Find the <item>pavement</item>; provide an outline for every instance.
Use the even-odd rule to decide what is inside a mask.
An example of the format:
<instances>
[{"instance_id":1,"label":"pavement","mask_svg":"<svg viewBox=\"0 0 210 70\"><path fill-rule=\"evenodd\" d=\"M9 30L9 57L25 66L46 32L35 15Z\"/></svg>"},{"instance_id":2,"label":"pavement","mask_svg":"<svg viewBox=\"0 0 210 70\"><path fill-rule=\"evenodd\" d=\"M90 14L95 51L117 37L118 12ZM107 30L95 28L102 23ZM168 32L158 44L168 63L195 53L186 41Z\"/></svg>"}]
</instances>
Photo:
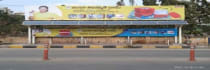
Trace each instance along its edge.
<instances>
[{"instance_id":1,"label":"pavement","mask_svg":"<svg viewBox=\"0 0 210 70\"><path fill-rule=\"evenodd\" d=\"M26 49L3 48L2 48L0 50L0 70L210 70L210 50L208 49L197 49L195 50L196 56L196 61L194 62L190 62L189 59L189 49L118 49L86 49L62 49L64 48L59 49L59 48L49 50L49 56L50 60L48 61L44 61L42 60L43 54L43 49L30 48Z\"/></svg>"}]
</instances>

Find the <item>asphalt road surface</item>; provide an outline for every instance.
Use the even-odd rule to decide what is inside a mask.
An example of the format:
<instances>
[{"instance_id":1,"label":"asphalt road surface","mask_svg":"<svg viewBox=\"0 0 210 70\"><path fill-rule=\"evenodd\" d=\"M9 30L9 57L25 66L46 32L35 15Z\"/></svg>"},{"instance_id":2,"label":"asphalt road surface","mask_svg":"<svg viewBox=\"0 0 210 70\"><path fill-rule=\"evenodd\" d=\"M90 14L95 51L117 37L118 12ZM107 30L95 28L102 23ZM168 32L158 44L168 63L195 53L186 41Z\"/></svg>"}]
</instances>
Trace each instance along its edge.
<instances>
[{"instance_id":1,"label":"asphalt road surface","mask_svg":"<svg viewBox=\"0 0 210 70\"><path fill-rule=\"evenodd\" d=\"M177 50L173 49L50 49L49 52L49 56L50 60L48 61L44 61L42 60L43 56L43 49L14 49L0 48L0 70L210 70L210 50L206 49L199 49L195 50L196 56L196 61L194 62L190 62L189 59L189 49L181 49Z\"/></svg>"}]
</instances>

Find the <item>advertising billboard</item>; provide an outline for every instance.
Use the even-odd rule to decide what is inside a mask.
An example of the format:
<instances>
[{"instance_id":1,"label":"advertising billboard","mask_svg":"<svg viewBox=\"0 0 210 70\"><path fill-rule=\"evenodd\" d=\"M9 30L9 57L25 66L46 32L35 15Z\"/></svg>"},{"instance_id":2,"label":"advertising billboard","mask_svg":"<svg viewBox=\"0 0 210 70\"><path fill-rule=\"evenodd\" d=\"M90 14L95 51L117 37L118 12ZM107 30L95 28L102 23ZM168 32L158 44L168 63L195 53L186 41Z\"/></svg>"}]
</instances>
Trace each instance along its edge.
<instances>
[{"instance_id":1,"label":"advertising billboard","mask_svg":"<svg viewBox=\"0 0 210 70\"><path fill-rule=\"evenodd\" d=\"M71 6L63 5L60 5L56 6L25 6L25 20L185 20L185 10L184 6Z\"/></svg>"},{"instance_id":2,"label":"advertising billboard","mask_svg":"<svg viewBox=\"0 0 210 70\"><path fill-rule=\"evenodd\" d=\"M177 29L113 29L109 28L103 29L87 28L82 28L84 29L36 29L32 30L34 36L35 35L37 37L108 37L106 36L113 37L128 37L126 36L135 37L139 37L144 36L142 37L151 36L177 36Z\"/></svg>"}]
</instances>

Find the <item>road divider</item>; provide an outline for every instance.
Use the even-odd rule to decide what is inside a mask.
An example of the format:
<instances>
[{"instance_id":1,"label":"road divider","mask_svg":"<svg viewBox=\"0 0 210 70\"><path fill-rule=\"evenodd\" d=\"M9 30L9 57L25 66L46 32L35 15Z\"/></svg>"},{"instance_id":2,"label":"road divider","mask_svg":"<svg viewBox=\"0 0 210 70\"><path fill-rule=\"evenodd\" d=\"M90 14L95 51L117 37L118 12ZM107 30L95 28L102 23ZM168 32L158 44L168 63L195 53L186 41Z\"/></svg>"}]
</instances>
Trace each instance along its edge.
<instances>
[{"instance_id":1,"label":"road divider","mask_svg":"<svg viewBox=\"0 0 210 70\"><path fill-rule=\"evenodd\" d=\"M173 45L168 47L171 49L182 49L182 46L178 45Z\"/></svg>"},{"instance_id":2,"label":"road divider","mask_svg":"<svg viewBox=\"0 0 210 70\"><path fill-rule=\"evenodd\" d=\"M64 45L63 49L64 48L77 48L77 46L75 45Z\"/></svg>"},{"instance_id":3,"label":"road divider","mask_svg":"<svg viewBox=\"0 0 210 70\"><path fill-rule=\"evenodd\" d=\"M168 49L188 49L191 47L189 46L175 45L161 45L163 46L159 45L131 45L133 46L129 45L51 45L50 48L139 48L152 49L156 48L165 49L163 48ZM0 44L0 48L44 48L44 45L5 45L1 47L1 46Z\"/></svg>"},{"instance_id":4,"label":"road divider","mask_svg":"<svg viewBox=\"0 0 210 70\"><path fill-rule=\"evenodd\" d=\"M142 49L143 48L150 49L153 48L157 48L153 45L143 45Z\"/></svg>"},{"instance_id":5,"label":"road divider","mask_svg":"<svg viewBox=\"0 0 210 70\"><path fill-rule=\"evenodd\" d=\"M9 45L9 48L25 48L21 45Z\"/></svg>"},{"instance_id":6,"label":"road divider","mask_svg":"<svg viewBox=\"0 0 210 70\"><path fill-rule=\"evenodd\" d=\"M103 45L91 45L90 48L103 48Z\"/></svg>"}]
</instances>

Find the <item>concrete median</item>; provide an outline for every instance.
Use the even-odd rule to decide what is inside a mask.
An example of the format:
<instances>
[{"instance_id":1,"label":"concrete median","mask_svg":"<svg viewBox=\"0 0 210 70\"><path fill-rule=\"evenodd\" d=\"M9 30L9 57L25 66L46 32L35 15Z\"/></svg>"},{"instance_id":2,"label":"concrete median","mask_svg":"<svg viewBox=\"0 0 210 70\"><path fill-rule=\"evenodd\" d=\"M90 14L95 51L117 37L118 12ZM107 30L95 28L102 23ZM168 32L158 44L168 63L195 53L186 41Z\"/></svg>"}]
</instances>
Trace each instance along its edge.
<instances>
[{"instance_id":1,"label":"concrete median","mask_svg":"<svg viewBox=\"0 0 210 70\"><path fill-rule=\"evenodd\" d=\"M181 45L131 45L133 46L129 45L51 45L50 48L138 48L151 49L155 49L153 48L160 49L189 49L190 47L191 46ZM44 45L0 45L0 48L43 48L46 46Z\"/></svg>"}]
</instances>

